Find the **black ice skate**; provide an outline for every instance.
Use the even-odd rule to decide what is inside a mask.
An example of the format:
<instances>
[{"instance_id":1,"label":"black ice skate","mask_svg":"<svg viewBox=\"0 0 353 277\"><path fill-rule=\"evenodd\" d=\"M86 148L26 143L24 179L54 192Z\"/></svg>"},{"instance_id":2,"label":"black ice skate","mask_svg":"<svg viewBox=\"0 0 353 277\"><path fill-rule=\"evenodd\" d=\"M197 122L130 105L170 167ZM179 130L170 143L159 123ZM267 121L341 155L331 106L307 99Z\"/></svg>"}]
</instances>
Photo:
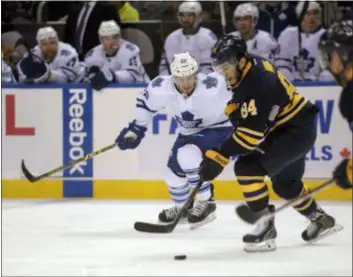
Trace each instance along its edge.
<instances>
[{"instance_id":1,"label":"black ice skate","mask_svg":"<svg viewBox=\"0 0 353 277\"><path fill-rule=\"evenodd\" d=\"M243 242L245 242L244 251L249 252L259 252L272 251L276 249L275 239L277 236L277 232L274 223L274 216L272 218L260 220L253 231L247 234L243 238ZM269 205L269 210L271 213L275 209L273 205ZM264 212L259 212L262 213Z\"/></svg>"},{"instance_id":2,"label":"black ice skate","mask_svg":"<svg viewBox=\"0 0 353 277\"><path fill-rule=\"evenodd\" d=\"M335 219L331 216L325 213L321 208L317 208L317 210L313 214L309 216L309 218L311 222L307 228L307 229L302 232L302 238L306 241L311 243L317 241L334 233L341 231L343 228L343 226L335 223Z\"/></svg>"},{"instance_id":3,"label":"black ice skate","mask_svg":"<svg viewBox=\"0 0 353 277\"><path fill-rule=\"evenodd\" d=\"M168 208L170 209L165 209L161 212L160 212L158 217L159 221L159 223L162 223L167 224L172 222L177 216L182 207L172 206L174 207ZM179 224L183 224L187 223L187 213L189 212L185 212L181 218L179 222ZM189 207L189 211L191 210L193 206L193 202L192 202Z\"/></svg>"},{"instance_id":4,"label":"black ice skate","mask_svg":"<svg viewBox=\"0 0 353 277\"><path fill-rule=\"evenodd\" d=\"M209 200L203 201L197 201L194 206L194 208L190 211L189 212L187 216L189 224L191 229L195 229L200 227L212 221L216 218L216 204L214 199L213 188L214 190L212 183L211 185L211 194L212 194Z\"/></svg>"}]
</instances>

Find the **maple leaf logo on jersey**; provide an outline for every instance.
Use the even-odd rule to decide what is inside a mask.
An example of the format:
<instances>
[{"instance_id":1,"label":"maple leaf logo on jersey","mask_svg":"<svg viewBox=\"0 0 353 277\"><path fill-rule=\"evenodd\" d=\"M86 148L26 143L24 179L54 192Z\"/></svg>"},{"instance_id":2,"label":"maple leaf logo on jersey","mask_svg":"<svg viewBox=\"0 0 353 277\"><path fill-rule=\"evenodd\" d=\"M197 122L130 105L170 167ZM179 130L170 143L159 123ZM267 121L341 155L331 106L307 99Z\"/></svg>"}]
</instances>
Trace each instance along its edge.
<instances>
[{"instance_id":1,"label":"maple leaf logo on jersey","mask_svg":"<svg viewBox=\"0 0 353 277\"><path fill-rule=\"evenodd\" d=\"M208 75L206 79L202 81L203 85L204 83L206 87L206 89L209 89L213 87L217 87L218 81L217 79L209 76Z\"/></svg>"},{"instance_id":2,"label":"maple leaf logo on jersey","mask_svg":"<svg viewBox=\"0 0 353 277\"><path fill-rule=\"evenodd\" d=\"M204 121L200 118L201 119L195 119L195 115L188 111L186 111L181 113L181 117L177 116L175 116L176 121L184 128L195 128L199 127L202 123Z\"/></svg>"},{"instance_id":3,"label":"maple leaf logo on jersey","mask_svg":"<svg viewBox=\"0 0 353 277\"><path fill-rule=\"evenodd\" d=\"M294 58L294 66L296 71L298 72L302 71L301 70L302 65L305 72L309 72L314 66L315 60L315 58L311 57L309 57L309 52L307 49L303 48L301 52L301 56L303 59L303 61L304 65L301 64L301 60L300 57L296 56Z\"/></svg>"}]
</instances>

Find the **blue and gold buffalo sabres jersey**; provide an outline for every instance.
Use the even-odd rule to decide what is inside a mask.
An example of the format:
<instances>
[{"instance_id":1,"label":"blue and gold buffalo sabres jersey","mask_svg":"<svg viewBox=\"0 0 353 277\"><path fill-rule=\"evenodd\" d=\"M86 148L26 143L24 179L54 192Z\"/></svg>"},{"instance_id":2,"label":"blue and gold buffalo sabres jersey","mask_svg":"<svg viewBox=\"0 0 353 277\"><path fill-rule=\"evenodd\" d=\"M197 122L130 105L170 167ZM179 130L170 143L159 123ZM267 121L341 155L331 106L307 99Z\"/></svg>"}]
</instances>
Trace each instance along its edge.
<instances>
[{"instance_id":1,"label":"blue and gold buffalo sabres jersey","mask_svg":"<svg viewBox=\"0 0 353 277\"><path fill-rule=\"evenodd\" d=\"M252 151L263 141L269 132L274 132L280 128L295 128L303 124L307 124L308 120L312 121L313 115L316 111L315 106L299 93L294 85L287 80L281 72L276 70L274 66L268 61L264 59L256 57L252 57L243 70L241 77L237 84L231 88L233 92L232 100L227 105L225 112L229 117L235 128L231 138L222 147L221 152L225 154L234 155L246 154L247 152Z\"/></svg>"}]
</instances>

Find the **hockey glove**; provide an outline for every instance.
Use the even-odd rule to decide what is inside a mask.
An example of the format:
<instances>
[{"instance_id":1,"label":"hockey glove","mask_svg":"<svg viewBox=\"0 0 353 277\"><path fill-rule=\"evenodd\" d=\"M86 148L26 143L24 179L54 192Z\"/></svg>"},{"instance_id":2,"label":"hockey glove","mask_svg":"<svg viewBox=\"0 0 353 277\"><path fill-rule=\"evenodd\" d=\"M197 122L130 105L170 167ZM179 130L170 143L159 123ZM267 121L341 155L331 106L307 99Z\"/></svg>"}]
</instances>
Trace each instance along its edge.
<instances>
[{"instance_id":1,"label":"hockey glove","mask_svg":"<svg viewBox=\"0 0 353 277\"><path fill-rule=\"evenodd\" d=\"M224 168L229 162L229 158L225 157L216 150L212 149L213 150L207 150L205 154L205 156L202 162L201 163L199 172L200 178L201 180L205 181L209 181L215 179L222 172Z\"/></svg>"},{"instance_id":2,"label":"hockey glove","mask_svg":"<svg viewBox=\"0 0 353 277\"><path fill-rule=\"evenodd\" d=\"M130 123L128 127L123 129L120 133L115 142L120 149L122 150L131 149L135 149L141 142L145 135L147 128L144 127L136 124L134 120L133 122Z\"/></svg>"},{"instance_id":3,"label":"hockey glove","mask_svg":"<svg viewBox=\"0 0 353 277\"><path fill-rule=\"evenodd\" d=\"M108 83L115 82L115 76L114 72L108 69L100 69L96 66L94 66L89 69L88 78L89 81L93 89L98 90L100 90L104 88Z\"/></svg>"},{"instance_id":4,"label":"hockey glove","mask_svg":"<svg viewBox=\"0 0 353 277\"><path fill-rule=\"evenodd\" d=\"M49 65L40 57L34 54L32 54L26 53L22 59L17 63L16 68L19 75L19 79L20 83L33 83L37 84L41 83L45 83L49 80L50 76L50 72Z\"/></svg>"},{"instance_id":5,"label":"hockey glove","mask_svg":"<svg viewBox=\"0 0 353 277\"><path fill-rule=\"evenodd\" d=\"M334 171L333 176L337 185L341 187L343 189L352 189L353 184L352 183L353 179L352 174L353 176L352 162L352 158L350 159L345 159L342 161L340 163L336 168Z\"/></svg>"}]
</instances>

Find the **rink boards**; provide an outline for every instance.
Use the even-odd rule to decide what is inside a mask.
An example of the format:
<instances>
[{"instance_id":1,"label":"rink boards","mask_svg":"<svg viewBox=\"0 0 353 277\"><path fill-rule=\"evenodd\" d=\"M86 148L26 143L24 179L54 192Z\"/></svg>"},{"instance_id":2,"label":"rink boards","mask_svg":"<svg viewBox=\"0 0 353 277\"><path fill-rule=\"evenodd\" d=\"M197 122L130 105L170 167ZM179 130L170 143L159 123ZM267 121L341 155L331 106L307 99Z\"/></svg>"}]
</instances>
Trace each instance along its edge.
<instances>
[{"instance_id":1,"label":"rink boards","mask_svg":"<svg viewBox=\"0 0 353 277\"><path fill-rule=\"evenodd\" d=\"M25 86L7 85L2 88L2 163L2 197L54 198L71 197L84 197L130 199L168 199L168 191L162 177L171 147L176 137L177 128L176 123L166 111L161 111L155 114L145 138L137 150L129 151L121 151L114 149L55 175L50 179L31 184L24 179L20 169L21 160L24 159L29 170L36 175L60 166L113 142L119 132L123 128L134 118L136 94L146 85L133 86L111 86L101 91L93 91L85 84L77 85ZM305 180L308 186L312 187L331 177L332 170L343 157L351 155L352 147L352 137L348 125L340 116L338 106L340 90L338 86L312 83L305 86L298 86L298 90L317 105L320 109L317 121L318 137L315 146L307 156ZM242 199L242 194L236 181L230 164L216 182L216 195L218 199ZM333 200L352 200L352 193L333 187L322 192L318 198Z\"/></svg>"}]
</instances>

